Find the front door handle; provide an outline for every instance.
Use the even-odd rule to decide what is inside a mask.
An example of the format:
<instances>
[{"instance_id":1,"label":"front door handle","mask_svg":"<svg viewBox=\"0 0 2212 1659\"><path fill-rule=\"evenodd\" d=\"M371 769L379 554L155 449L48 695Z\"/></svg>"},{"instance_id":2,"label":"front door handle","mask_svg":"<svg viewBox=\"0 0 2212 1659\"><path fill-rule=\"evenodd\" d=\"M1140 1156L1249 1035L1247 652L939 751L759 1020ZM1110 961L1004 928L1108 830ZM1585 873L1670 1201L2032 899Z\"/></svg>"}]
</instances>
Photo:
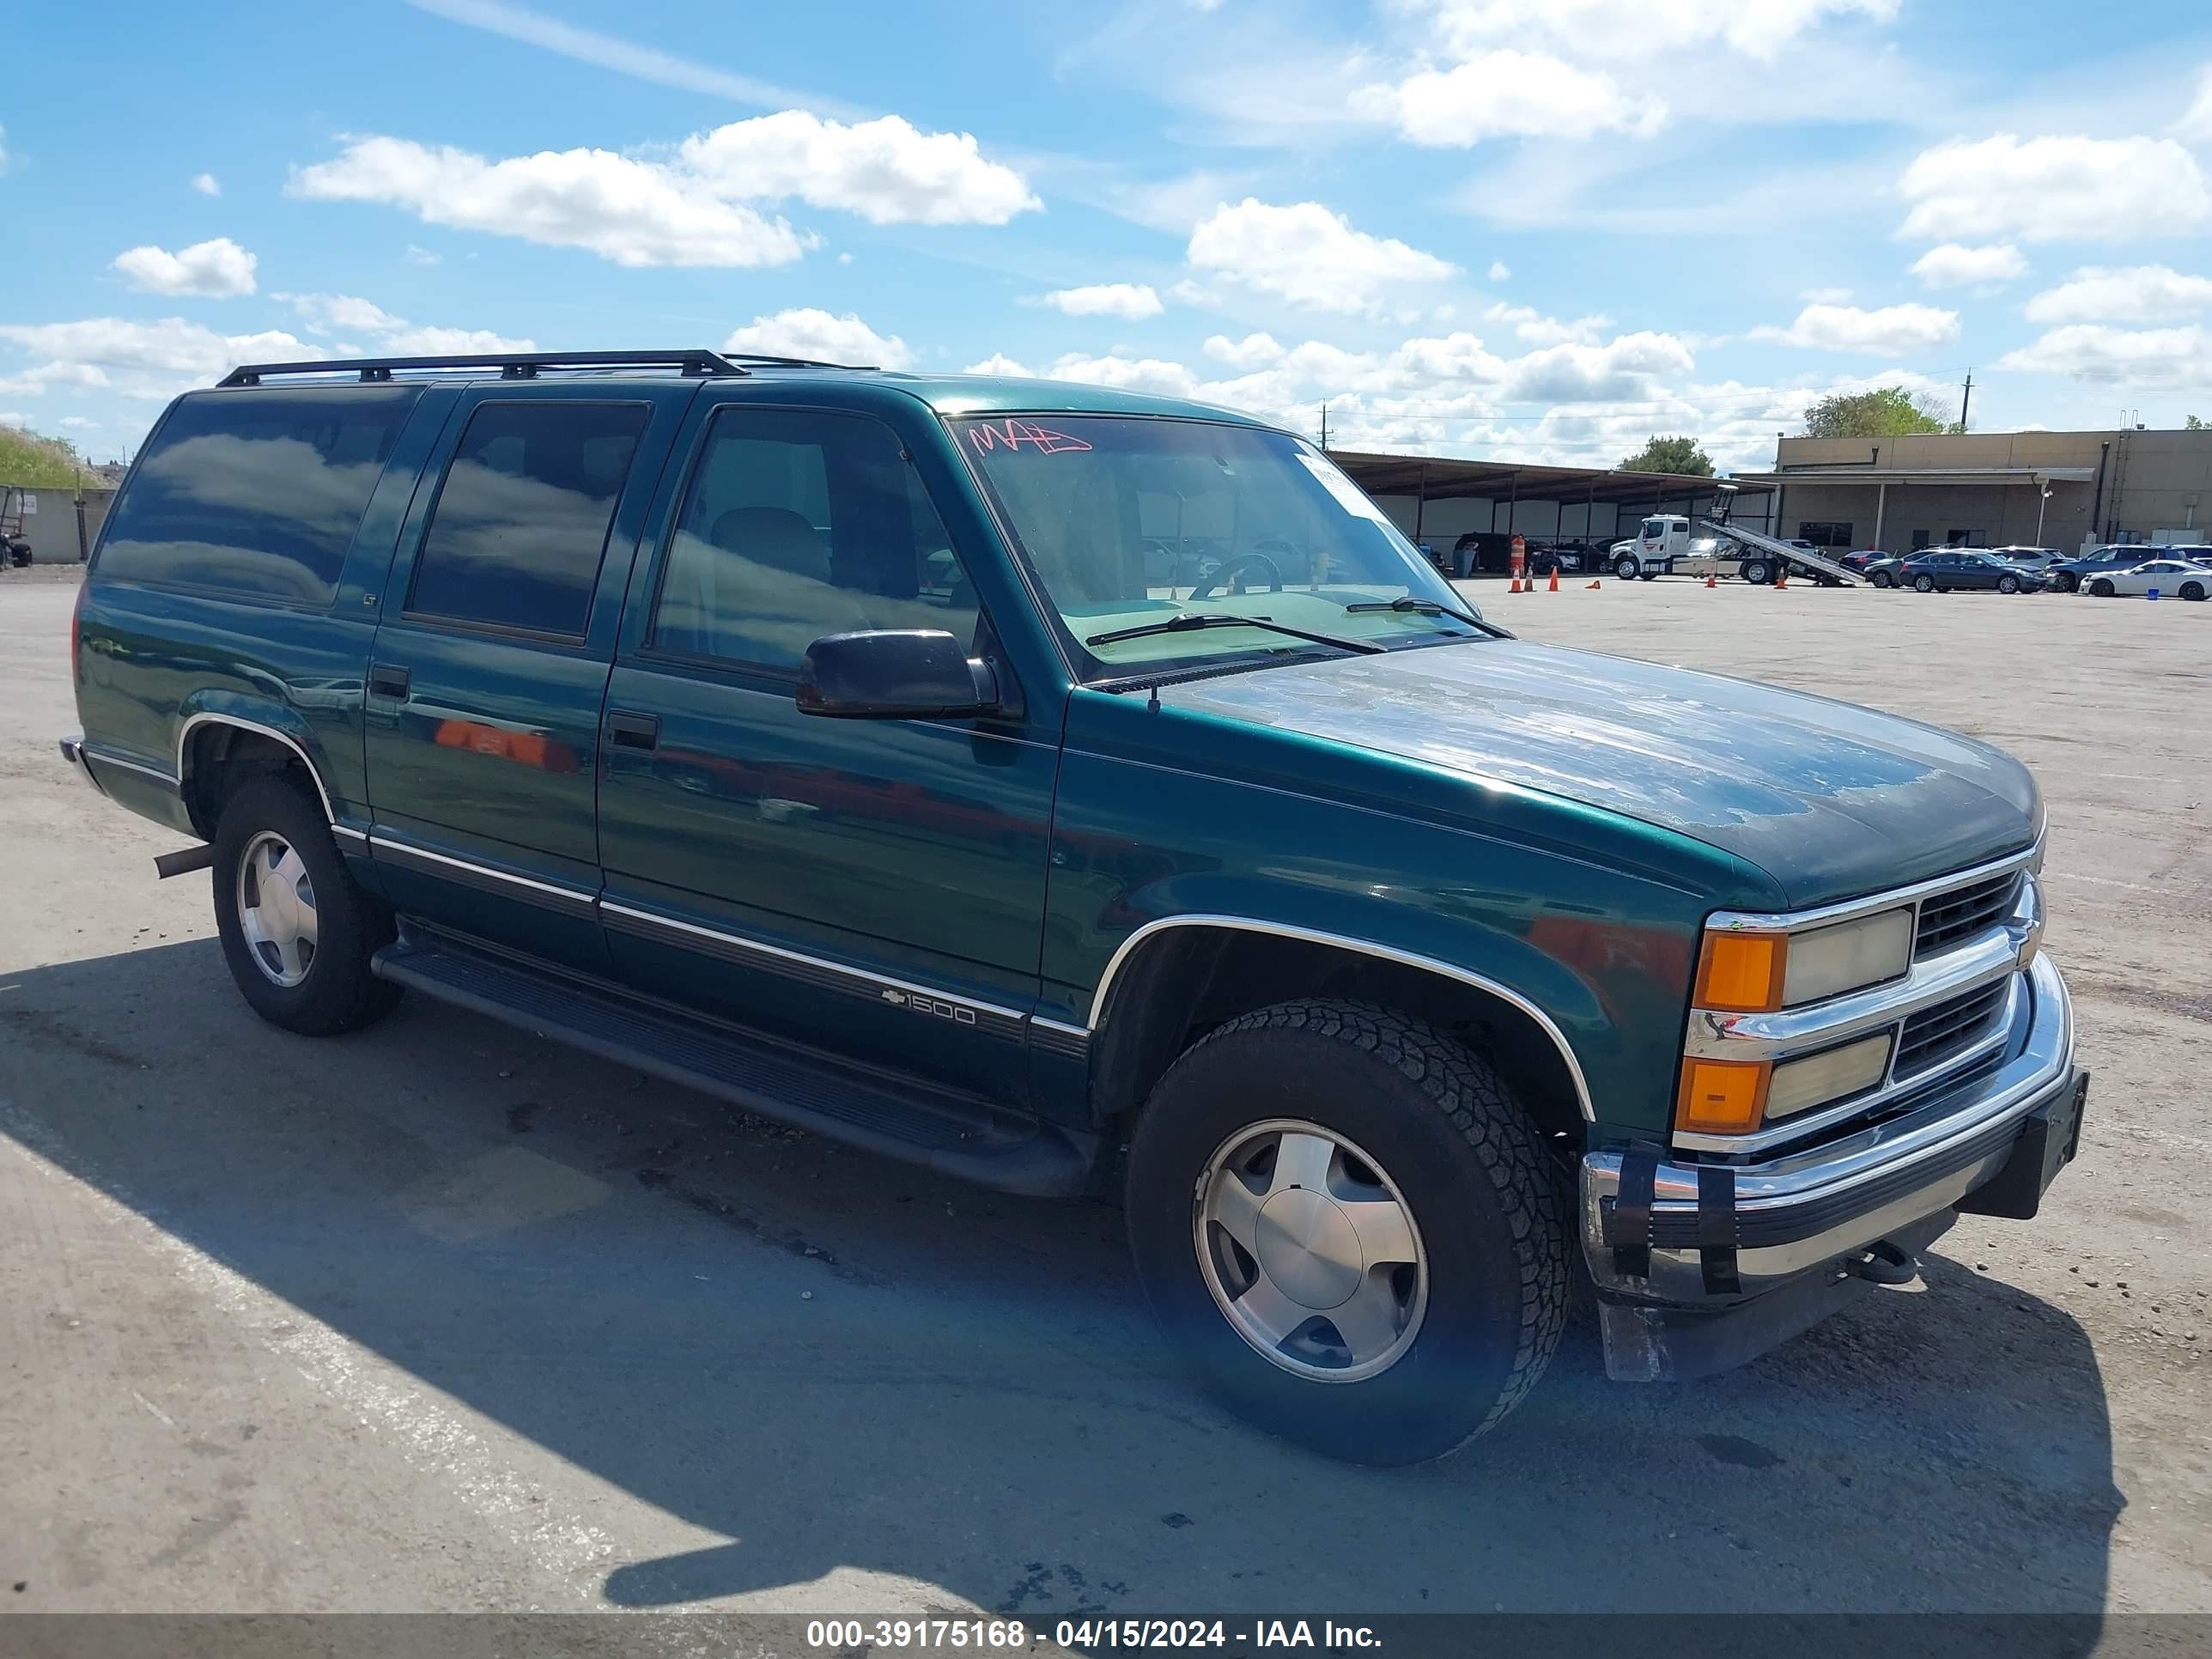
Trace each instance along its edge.
<instances>
[{"instance_id":1,"label":"front door handle","mask_svg":"<svg viewBox=\"0 0 2212 1659\"><path fill-rule=\"evenodd\" d=\"M610 711L607 719L607 734L610 742L615 745L646 751L653 750L657 745L659 726L658 717L649 714L624 711Z\"/></svg>"},{"instance_id":2,"label":"front door handle","mask_svg":"<svg viewBox=\"0 0 2212 1659\"><path fill-rule=\"evenodd\" d=\"M405 666L388 664L371 664L368 676L368 690L371 695L398 701L404 701L409 696L411 680L410 672Z\"/></svg>"}]
</instances>

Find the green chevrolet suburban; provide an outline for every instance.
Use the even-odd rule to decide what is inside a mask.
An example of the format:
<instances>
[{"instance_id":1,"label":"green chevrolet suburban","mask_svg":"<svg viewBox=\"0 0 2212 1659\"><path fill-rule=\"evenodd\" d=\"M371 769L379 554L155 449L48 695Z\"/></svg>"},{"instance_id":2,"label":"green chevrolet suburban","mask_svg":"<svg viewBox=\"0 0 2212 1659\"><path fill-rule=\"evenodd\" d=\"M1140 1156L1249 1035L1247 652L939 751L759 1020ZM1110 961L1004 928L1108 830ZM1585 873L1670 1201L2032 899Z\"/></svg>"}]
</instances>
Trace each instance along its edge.
<instances>
[{"instance_id":1,"label":"green chevrolet suburban","mask_svg":"<svg viewBox=\"0 0 2212 1659\"><path fill-rule=\"evenodd\" d=\"M73 623L81 736L61 749L103 795L201 842L161 871L210 866L222 948L241 994L269 1022L313 1036L362 1027L411 988L865 1148L1021 1194L1121 1194L1139 1279L1171 1341L1218 1397L1269 1429L1346 1457L1389 1463L1441 1455L1495 1425L1539 1380L1574 1301L1593 1306L1613 1377L1683 1379L1740 1363L1881 1285L1903 1283L1960 1210L2026 1219L2077 1145L2082 1099L2066 988L2039 944L2043 807L2028 772L1990 746L1844 703L1519 641L1481 617L1323 453L1297 436L1222 410L1062 384L899 374L698 350L253 365L167 409L108 516Z\"/></svg>"}]
</instances>

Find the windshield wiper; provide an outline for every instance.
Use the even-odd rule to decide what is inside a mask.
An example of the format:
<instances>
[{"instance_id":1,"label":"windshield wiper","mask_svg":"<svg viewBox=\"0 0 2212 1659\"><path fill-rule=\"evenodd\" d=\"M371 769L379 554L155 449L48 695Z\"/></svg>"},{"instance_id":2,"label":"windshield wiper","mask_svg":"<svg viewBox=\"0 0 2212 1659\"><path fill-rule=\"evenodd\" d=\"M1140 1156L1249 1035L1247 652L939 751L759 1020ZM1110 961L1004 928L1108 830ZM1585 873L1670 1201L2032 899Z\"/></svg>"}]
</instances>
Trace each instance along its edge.
<instances>
[{"instance_id":1,"label":"windshield wiper","mask_svg":"<svg viewBox=\"0 0 2212 1659\"><path fill-rule=\"evenodd\" d=\"M1166 619L1087 636L1085 644L1094 647L1138 638L1225 627L1252 628L1362 654L1382 654L1387 648L1370 642L1347 640L1275 623L1269 618L1180 613Z\"/></svg>"},{"instance_id":2,"label":"windshield wiper","mask_svg":"<svg viewBox=\"0 0 2212 1659\"><path fill-rule=\"evenodd\" d=\"M1411 595L1404 595L1389 601L1371 601L1348 603L1344 607L1349 613L1388 611L1405 614L1438 615L1447 617L1473 627L1493 637L1513 638L1510 632L1473 614L1431 599Z\"/></svg>"}]
</instances>

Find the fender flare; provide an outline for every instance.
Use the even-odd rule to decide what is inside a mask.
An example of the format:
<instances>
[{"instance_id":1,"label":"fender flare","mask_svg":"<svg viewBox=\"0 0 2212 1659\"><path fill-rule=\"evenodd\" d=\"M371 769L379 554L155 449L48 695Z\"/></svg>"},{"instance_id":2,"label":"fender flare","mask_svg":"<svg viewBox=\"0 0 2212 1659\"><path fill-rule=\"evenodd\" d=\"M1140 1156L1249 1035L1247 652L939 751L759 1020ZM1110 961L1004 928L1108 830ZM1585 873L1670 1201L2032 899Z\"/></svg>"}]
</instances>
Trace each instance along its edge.
<instances>
[{"instance_id":1,"label":"fender flare","mask_svg":"<svg viewBox=\"0 0 2212 1659\"><path fill-rule=\"evenodd\" d=\"M1456 981L1498 998L1533 1020L1554 1044L1572 1082L1582 1117L1589 1123L1596 1120L1585 1073L1567 1035L1543 1008L1510 986L1463 966L1351 936L1248 917L1208 912L1161 916L1136 928L1121 941L1109 961L1094 991L1088 1012L1088 1036L1095 1043L1103 1025L1113 987L1119 973L1146 940L1172 927L1198 927L1255 933L1319 945L1376 958Z\"/></svg>"},{"instance_id":2,"label":"fender flare","mask_svg":"<svg viewBox=\"0 0 2212 1659\"><path fill-rule=\"evenodd\" d=\"M332 796L316 762L300 736L260 720L218 709L201 709L189 714L180 725L176 746L176 775L180 792L190 784L185 763L192 733L202 726L221 724L277 740L296 753L314 783L327 823L337 823Z\"/></svg>"}]
</instances>

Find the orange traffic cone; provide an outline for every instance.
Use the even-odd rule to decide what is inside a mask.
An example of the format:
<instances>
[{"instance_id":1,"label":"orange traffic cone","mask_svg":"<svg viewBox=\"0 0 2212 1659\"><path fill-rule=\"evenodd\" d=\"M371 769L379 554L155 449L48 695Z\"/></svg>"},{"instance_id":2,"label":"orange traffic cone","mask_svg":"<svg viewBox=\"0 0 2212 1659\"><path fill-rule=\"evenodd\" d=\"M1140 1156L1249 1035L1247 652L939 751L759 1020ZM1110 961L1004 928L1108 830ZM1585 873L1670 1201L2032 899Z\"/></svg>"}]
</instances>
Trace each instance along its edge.
<instances>
[{"instance_id":1,"label":"orange traffic cone","mask_svg":"<svg viewBox=\"0 0 2212 1659\"><path fill-rule=\"evenodd\" d=\"M1778 568L1774 586L1778 591L1787 587L1787 568Z\"/></svg>"},{"instance_id":2,"label":"orange traffic cone","mask_svg":"<svg viewBox=\"0 0 2212 1659\"><path fill-rule=\"evenodd\" d=\"M1558 568L1555 565L1550 574L1548 586L1547 591L1555 592L1560 590Z\"/></svg>"},{"instance_id":3,"label":"orange traffic cone","mask_svg":"<svg viewBox=\"0 0 2212 1659\"><path fill-rule=\"evenodd\" d=\"M1705 584L1705 588L1713 589L1717 587L1717 577L1715 574L1709 573Z\"/></svg>"},{"instance_id":4,"label":"orange traffic cone","mask_svg":"<svg viewBox=\"0 0 2212 1659\"><path fill-rule=\"evenodd\" d=\"M1601 588L1602 583L1598 580L1594 580L1587 584L1587 590L1597 590Z\"/></svg>"}]
</instances>

